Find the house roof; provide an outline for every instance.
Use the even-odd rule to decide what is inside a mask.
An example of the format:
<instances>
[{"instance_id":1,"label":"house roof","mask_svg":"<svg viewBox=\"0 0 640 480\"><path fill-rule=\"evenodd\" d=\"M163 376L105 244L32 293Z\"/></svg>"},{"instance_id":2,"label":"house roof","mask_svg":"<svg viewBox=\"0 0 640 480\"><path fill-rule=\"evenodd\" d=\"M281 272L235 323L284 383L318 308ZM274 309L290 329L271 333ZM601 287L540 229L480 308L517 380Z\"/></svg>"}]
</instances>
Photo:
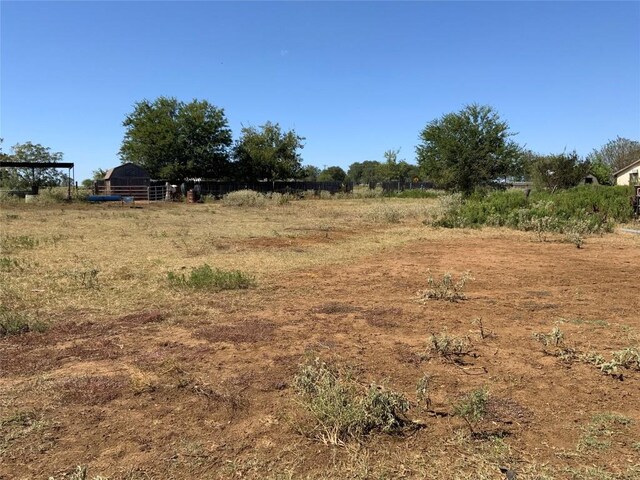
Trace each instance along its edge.
<instances>
[{"instance_id":1,"label":"house roof","mask_svg":"<svg viewBox=\"0 0 640 480\"><path fill-rule=\"evenodd\" d=\"M639 166L640 166L640 158L626 166L619 170L613 173L613 176L617 177L618 176L627 170L634 167Z\"/></svg>"}]
</instances>

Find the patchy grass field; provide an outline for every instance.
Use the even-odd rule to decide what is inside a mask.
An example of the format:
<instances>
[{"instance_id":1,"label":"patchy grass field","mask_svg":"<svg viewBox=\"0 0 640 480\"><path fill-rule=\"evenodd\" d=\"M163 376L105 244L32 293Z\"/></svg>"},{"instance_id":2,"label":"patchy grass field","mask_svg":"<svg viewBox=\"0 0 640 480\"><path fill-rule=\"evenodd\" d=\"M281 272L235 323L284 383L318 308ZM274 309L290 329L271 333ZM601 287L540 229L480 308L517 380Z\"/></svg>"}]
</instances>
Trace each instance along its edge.
<instances>
[{"instance_id":1,"label":"patchy grass field","mask_svg":"<svg viewBox=\"0 0 640 480\"><path fill-rule=\"evenodd\" d=\"M620 234L588 237L582 249L561 241L540 241L533 234L500 229L466 230L433 229L422 222L436 201L415 199L307 200L250 208L221 205L157 204L134 209L110 205L4 205L0 212L0 479L83 478L77 466L87 467L87 478L132 479L235 478L364 478L505 479L616 479L640 479L640 275L640 236ZM456 292L446 291L449 272ZM454 283L467 272L470 278L462 285Z\"/></svg>"}]
</instances>

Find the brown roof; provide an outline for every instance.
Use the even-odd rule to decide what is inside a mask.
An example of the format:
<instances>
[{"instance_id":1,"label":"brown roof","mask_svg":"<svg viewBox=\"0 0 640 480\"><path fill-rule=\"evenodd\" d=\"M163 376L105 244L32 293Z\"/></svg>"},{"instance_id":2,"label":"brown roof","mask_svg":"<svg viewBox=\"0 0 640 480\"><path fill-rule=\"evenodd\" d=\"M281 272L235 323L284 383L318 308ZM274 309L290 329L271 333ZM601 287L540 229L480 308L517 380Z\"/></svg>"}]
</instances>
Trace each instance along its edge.
<instances>
[{"instance_id":1,"label":"brown roof","mask_svg":"<svg viewBox=\"0 0 640 480\"><path fill-rule=\"evenodd\" d=\"M613 176L619 176L617 175L635 166L640 166L640 158L635 161L613 173Z\"/></svg>"}]
</instances>

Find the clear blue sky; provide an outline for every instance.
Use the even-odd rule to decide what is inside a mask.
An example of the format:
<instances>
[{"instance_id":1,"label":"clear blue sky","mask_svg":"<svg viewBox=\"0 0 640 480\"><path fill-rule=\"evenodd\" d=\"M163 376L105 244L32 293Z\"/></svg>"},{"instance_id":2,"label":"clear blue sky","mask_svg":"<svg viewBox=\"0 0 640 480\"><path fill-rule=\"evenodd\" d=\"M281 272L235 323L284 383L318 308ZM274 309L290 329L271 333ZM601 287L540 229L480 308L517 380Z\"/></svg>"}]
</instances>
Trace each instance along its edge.
<instances>
[{"instance_id":1,"label":"clear blue sky","mask_svg":"<svg viewBox=\"0 0 640 480\"><path fill-rule=\"evenodd\" d=\"M76 180L90 177L92 170L119 165L118 151L125 132L121 123L136 101L164 95L186 100L205 99L224 109L236 139L242 125L258 125L270 120L307 138L303 156L306 164L347 166L356 161L383 159L384 150L401 147L400 157L413 162L419 133L429 121L472 103L491 104L518 134L514 139L536 152L547 153L576 149L583 156L618 135L640 140L640 2L192 2L39 2L1 1L0 133L5 153L17 142L33 141L64 153L64 160L76 162Z\"/></svg>"}]
</instances>

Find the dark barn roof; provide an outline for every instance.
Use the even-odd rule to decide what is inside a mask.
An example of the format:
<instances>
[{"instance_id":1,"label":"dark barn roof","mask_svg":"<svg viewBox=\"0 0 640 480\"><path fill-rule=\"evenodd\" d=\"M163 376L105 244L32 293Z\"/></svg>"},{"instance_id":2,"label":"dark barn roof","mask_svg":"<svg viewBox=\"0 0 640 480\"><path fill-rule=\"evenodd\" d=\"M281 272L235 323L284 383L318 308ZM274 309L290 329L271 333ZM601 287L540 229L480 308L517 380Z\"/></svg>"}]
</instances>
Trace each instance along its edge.
<instances>
[{"instance_id":1,"label":"dark barn roof","mask_svg":"<svg viewBox=\"0 0 640 480\"><path fill-rule=\"evenodd\" d=\"M149 178L150 176L148 172L143 168L139 166L132 163L126 163L113 168L112 168L107 171L105 175L104 180L110 180L113 178L131 177L142 178Z\"/></svg>"}]
</instances>

